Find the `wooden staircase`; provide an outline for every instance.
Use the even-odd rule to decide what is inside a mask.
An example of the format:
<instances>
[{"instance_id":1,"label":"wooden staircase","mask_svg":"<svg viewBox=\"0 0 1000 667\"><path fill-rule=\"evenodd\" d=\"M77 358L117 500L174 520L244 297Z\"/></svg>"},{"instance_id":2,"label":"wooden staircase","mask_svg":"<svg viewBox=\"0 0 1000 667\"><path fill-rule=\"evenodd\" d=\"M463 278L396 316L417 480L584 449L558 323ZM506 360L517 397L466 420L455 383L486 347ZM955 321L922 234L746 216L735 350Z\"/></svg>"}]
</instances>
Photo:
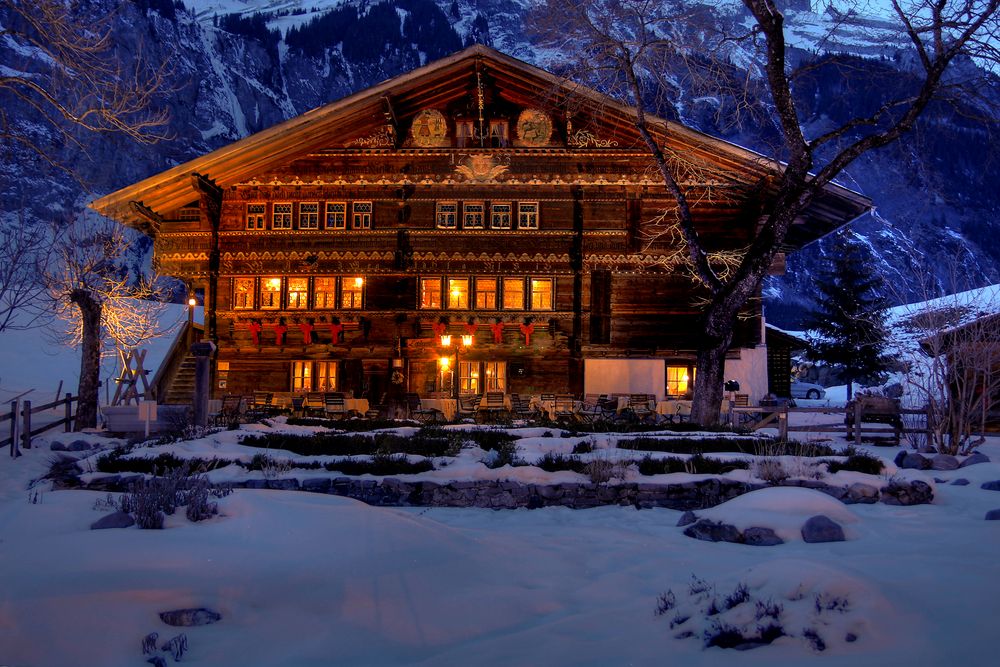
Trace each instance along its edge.
<instances>
[{"instance_id":1,"label":"wooden staircase","mask_svg":"<svg viewBox=\"0 0 1000 667\"><path fill-rule=\"evenodd\" d=\"M203 325L195 324L191 326L185 324L179 332L166 357L157 371L151 384L157 402L161 404L175 404L188 405L192 404L195 385L195 377L196 363L195 358L190 352L190 344L202 340L204 333Z\"/></svg>"},{"instance_id":2,"label":"wooden staircase","mask_svg":"<svg viewBox=\"0 0 1000 667\"><path fill-rule=\"evenodd\" d=\"M171 404L192 404L195 385L195 372L196 364L195 357L188 352L181 361L172 379L166 387L165 398L160 402Z\"/></svg>"}]
</instances>

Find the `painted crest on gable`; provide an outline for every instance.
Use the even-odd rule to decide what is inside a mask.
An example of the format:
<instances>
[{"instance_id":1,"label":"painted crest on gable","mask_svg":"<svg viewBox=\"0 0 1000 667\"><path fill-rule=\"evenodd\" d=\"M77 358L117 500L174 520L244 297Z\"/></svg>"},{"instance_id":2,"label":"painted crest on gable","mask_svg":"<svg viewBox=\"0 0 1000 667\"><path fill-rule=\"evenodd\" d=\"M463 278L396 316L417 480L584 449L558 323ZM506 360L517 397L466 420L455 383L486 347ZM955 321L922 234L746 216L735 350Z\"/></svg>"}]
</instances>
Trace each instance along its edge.
<instances>
[{"instance_id":1,"label":"painted crest on gable","mask_svg":"<svg viewBox=\"0 0 1000 667\"><path fill-rule=\"evenodd\" d=\"M518 145L527 146L542 146L548 144L552 134L553 128L552 122L548 115L537 109L526 109L518 116L517 127Z\"/></svg>"},{"instance_id":2,"label":"painted crest on gable","mask_svg":"<svg viewBox=\"0 0 1000 667\"><path fill-rule=\"evenodd\" d=\"M437 147L445 145L447 133L447 122L444 116L440 111L433 109L423 109L416 115L411 126L410 138L413 145L419 147Z\"/></svg>"}]
</instances>

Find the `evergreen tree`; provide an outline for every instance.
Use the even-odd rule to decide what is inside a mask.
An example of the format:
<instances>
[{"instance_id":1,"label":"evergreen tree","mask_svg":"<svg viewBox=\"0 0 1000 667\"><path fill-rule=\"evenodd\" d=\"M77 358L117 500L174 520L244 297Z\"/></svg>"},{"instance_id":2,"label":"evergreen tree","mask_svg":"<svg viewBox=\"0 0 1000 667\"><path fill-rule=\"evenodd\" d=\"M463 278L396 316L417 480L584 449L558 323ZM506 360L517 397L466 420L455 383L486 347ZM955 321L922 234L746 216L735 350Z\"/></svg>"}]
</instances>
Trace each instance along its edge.
<instances>
[{"instance_id":1,"label":"evergreen tree","mask_svg":"<svg viewBox=\"0 0 1000 667\"><path fill-rule=\"evenodd\" d=\"M848 385L848 401L852 396L852 383L861 380L877 380L887 369L893 358L887 354L889 334L886 324L886 312L888 302L884 295L885 285L881 275L875 271L873 257L864 245L844 235L834 241L829 261L816 280L818 297L816 310L809 314L807 321L810 356L816 360L825 362L840 370Z\"/></svg>"}]
</instances>

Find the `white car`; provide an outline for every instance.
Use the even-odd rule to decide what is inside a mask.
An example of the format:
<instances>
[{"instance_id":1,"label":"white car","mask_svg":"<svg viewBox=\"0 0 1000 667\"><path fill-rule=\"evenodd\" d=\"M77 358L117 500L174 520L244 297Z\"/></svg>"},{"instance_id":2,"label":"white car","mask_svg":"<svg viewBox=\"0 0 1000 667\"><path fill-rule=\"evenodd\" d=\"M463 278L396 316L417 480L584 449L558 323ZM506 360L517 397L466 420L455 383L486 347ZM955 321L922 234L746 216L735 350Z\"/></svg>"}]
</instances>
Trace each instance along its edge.
<instances>
[{"instance_id":1,"label":"white car","mask_svg":"<svg viewBox=\"0 0 1000 667\"><path fill-rule=\"evenodd\" d=\"M794 398L817 399L821 399L825 397L825 388L820 385L796 380L791 381L791 396Z\"/></svg>"}]
</instances>

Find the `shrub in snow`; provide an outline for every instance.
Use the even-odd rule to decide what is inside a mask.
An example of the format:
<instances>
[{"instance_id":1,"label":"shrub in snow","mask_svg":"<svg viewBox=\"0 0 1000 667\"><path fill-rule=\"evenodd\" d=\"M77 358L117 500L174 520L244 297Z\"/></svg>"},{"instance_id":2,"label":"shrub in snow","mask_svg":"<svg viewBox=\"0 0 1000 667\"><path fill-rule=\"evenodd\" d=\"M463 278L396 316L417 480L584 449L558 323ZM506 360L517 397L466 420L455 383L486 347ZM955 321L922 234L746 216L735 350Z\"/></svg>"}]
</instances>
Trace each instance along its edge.
<instances>
[{"instance_id":1,"label":"shrub in snow","mask_svg":"<svg viewBox=\"0 0 1000 667\"><path fill-rule=\"evenodd\" d=\"M592 439L590 440L585 440L577 443L573 448L572 453L575 454L584 454L593 452L595 448L594 444Z\"/></svg>"},{"instance_id":2,"label":"shrub in snow","mask_svg":"<svg viewBox=\"0 0 1000 667\"><path fill-rule=\"evenodd\" d=\"M844 642L856 641L863 623L853 616L855 611L846 596L821 590L813 595L803 594L801 585L779 601L772 595L764 596L763 586L754 586L739 580L733 588L720 594L715 585L693 574L686 590L668 590L657 597L654 614L670 618L669 627L676 639L699 638L705 647L733 648L741 650L766 646L780 637L799 638L815 651L824 651L833 639L842 636Z\"/></svg>"},{"instance_id":3,"label":"shrub in snow","mask_svg":"<svg viewBox=\"0 0 1000 667\"><path fill-rule=\"evenodd\" d=\"M751 469L753 476L771 484L778 484L787 479L790 475L785 469L781 460L777 458L765 457L758 457L752 461Z\"/></svg>"},{"instance_id":4,"label":"shrub in snow","mask_svg":"<svg viewBox=\"0 0 1000 667\"><path fill-rule=\"evenodd\" d=\"M152 632L142 639L142 651L143 655L149 655L155 652L157 641L159 636L157 632Z\"/></svg>"},{"instance_id":5,"label":"shrub in snow","mask_svg":"<svg viewBox=\"0 0 1000 667\"><path fill-rule=\"evenodd\" d=\"M182 633L172 638L161 647L161 650L169 652L175 662L179 662L188 649L188 644L186 635Z\"/></svg>"},{"instance_id":6,"label":"shrub in snow","mask_svg":"<svg viewBox=\"0 0 1000 667\"><path fill-rule=\"evenodd\" d=\"M855 450L852 446L845 451L847 455L847 459L843 461L827 461L827 468L830 473L835 473L841 470L846 470L875 475L881 474L884 467L881 459L866 452Z\"/></svg>"},{"instance_id":7,"label":"shrub in snow","mask_svg":"<svg viewBox=\"0 0 1000 667\"><path fill-rule=\"evenodd\" d=\"M162 529L165 515L172 515L178 507L187 506L186 515L190 521L200 521L217 514L218 508L210 499L224 497L232 492L228 487L214 488L204 475L191 476L186 465L163 474L142 480L132 485L129 492L119 497L119 511L131 513L134 517L138 526L143 529Z\"/></svg>"},{"instance_id":8,"label":"shrub in snow","mask_svg":"<svg viewBox=\"0 0 1000 667\"><path fill-rule=\"evenodd\" d=\"M518 448L513 441L498 441L493 449L490 453L482 462L489 468L493 469L502 467L508 465L514 466L522 463L517 455Z\"/></svg>"},{"instance_id":9,"label":"shrub in snow","mask_svg":"<svg viewBox=\"0 0 1000 667\"><path fill-rule=\"evenodd\" d=\"M638 469L641 475L650 475L674 473L705 474L723 474L738 469L746 469L750 466L749 462L737 460L728 460L704 457L700 454L696 454L687 459L672 457L655 458L647 454L638 463Z\"/></svg>"}]
</instances>

